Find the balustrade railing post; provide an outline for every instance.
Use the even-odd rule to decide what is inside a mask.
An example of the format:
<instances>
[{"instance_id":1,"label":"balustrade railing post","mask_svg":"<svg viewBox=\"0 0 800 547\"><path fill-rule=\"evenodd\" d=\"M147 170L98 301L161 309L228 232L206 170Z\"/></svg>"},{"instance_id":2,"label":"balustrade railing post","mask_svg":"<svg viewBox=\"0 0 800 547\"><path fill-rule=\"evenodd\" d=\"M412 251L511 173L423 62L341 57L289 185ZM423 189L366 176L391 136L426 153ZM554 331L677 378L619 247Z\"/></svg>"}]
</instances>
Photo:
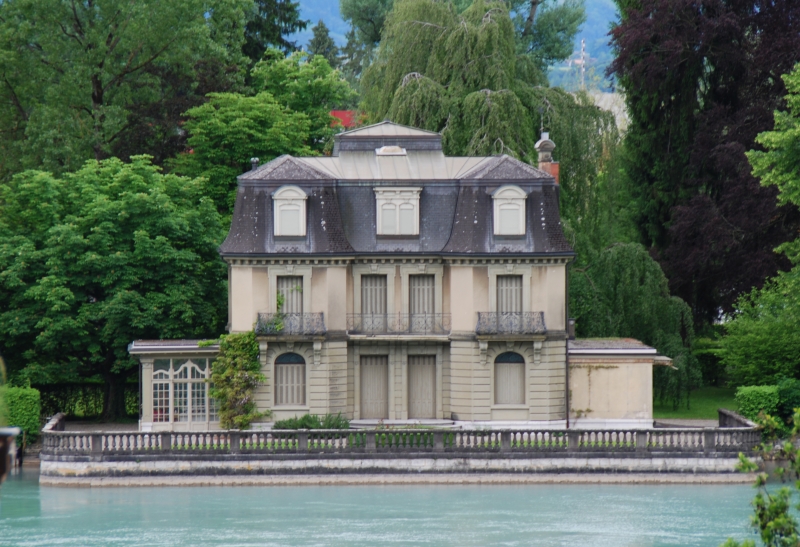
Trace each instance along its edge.
<instances>
[{"instance_id":1,"label":"balustrade railing post","mask_svg":"<svg viewBox=\"0 0 800 547\"><path fill-rule=\"evenodd\" d=\"M635 448L637 453L646 453L648 450L648 432L645 430L637 430L635 436Z\"/></svg>"},{"instance_id":2,"label":"balustrade railing post","mask_svg":"<svg viewBox=\"0 0 800 547\"><path fill-rule=\"evenodd\" d=\"M230 454L239 454L241 449L241 436L239 430L229 430L230 448Z\"/></svg>"},{"instance_id":3,"label":"balustrade railing post","mask_svg":"<svg viewBox=\"0 0 800 547\"><path fill-rule=\"evenodd\" d=\"M568 430L567 434L568 446L567 448L569 452L575 452L579 451L580 435L579 431L572 430Z\"/></svg>"},{"instance_id":4,"label":"balustrade railing post","mask_svg":"<svg viewBox=\"0 0 800 547\"><path fill-rule=\"evenodd\" d=\"M367 453L372 453L376 452L376 431L366 431L366 437L365 448Z\"/></svg>"},{"instance_id":5,"label":"balustrade railing post","mask_svg":"<svg viewBox=\"0 0 800 547\"><path fill-rule=\"evenodd\" d=\"M716 452L716 433L715 428L704 428L703 435L703 454L710 454Z\"/></svg>"},{"instance_id":6,"label":"balustrade railing post","mask_svg":"<svg viewBox=\"0 0 800 547\"><path fill-rule=\"evenodd\" d=\"M500 448L502 452L506 452L511 450L511 437L512 433L509 431L501 431L501 443Z\"/></svg>"},{"instance_id":7,"label":"balustrade railing post","mask_svg":"<svg viewBox=\"0 0 800 547\"><path fill-rule=\"evenodd\" d=\"M440 430L435 430L433 433L433 440L434 444L433 448L434 452L444 452L444 432Z\"/></svg>"},{"instance_id":8,"label":"balustrade railing post","mask_svg":"<svg viewBox=\"0 0 800 547\"><path fill-rule=\"evenodd\" d=\"M308 452L308 431L300 430L297 434L297 448L298 452Z\"/></svg>"},{"instance_id":9,"label":"balustrade railing post","mask_svg":"<svg viewBox=\"0 0 800 547\"><path fill-rule=\"evenodd\" d=\"M94 455L101 455L103 451L103 445L102 447L103 439L103 435L96 433L91 435L91 453Z\"/></svg>"}]
</instances>

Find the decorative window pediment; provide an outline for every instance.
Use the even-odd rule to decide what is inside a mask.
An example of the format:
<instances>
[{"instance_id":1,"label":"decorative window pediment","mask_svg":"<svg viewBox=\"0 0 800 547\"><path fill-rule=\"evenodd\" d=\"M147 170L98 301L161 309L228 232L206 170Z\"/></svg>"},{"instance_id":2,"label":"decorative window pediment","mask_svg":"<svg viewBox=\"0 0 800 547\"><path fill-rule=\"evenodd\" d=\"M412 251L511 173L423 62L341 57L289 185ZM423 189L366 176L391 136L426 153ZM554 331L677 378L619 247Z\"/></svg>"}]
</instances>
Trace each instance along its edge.
<instances>
[{"instance_id":1,"label":"decorative window pediment","mask_svg":"<svg viewBox=\"0 0 800 547\"><path fill-rule=\"evenodd\" d=\"M494 205L494 235L524 235L526 230L525 227L525 216L526 194L520 187L507 185L499 188L492 194Z\"/></svg>"},{"instance_id":2,"label":"decorative window pediment","mask_svg":"<svg viewBox=\"0 0 800 547\"><path fill-rule=\"evenodd\" d=\"M419 203L421 187L405 187L403 188L375 188L377 213L377 235L419 235Z\"/></svg>"},{"instance_id":3,"label":"decorative window pediment","mask_svg":"<svg viewBox=\"0 0 800 547\"><path fill-rule=\"evenodd\" d=\"M303 190L296 186L283 186L273 193L274 227L274 236L306 236L306 205L307 195Z\"/></svg>"}]
</instances>

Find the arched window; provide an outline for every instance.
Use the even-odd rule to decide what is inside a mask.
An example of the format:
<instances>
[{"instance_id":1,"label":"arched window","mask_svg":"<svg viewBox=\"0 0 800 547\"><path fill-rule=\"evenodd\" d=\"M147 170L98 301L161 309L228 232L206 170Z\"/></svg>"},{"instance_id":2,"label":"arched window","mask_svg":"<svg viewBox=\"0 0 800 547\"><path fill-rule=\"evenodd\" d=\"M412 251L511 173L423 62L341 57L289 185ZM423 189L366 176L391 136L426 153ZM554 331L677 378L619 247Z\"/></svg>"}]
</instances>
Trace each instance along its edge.
<instances>
[{"instance_id":1,"label":"arched window","mask_svg":"<svg viewBox=\"0 0 800 547\"><path fill-rule=\"evenodd\" d=\"M411 187L393 188L379 187L374 189L376 195L377 215L377 235L419 235L419 207L421 187Z\"/></svg>"},{"instance_id":2,"label":"arched window","mask_svg":"<svg viewBox=\"0 0 800 547\"><path fill-rule=\"evenodd\" d=\"M495 404L525 404L525 363L524 359L520 354L513 352L506 352L499 355L495 360Z\"/></svg>"},{"instance_id":3,"label":"arched window","mask_svg":"<svg viewBox=\"0 0 800 547\"><path fill-rule=\"evenodd\" d=\"M277 357L275 361L275 406L294 405L306 405L306 364L304 359L301 355L294 353L284 353Z\"/></svg>"},{"instance_id":4,"label":"arched window","mask_svg":"<svg viewBox=\"0 0 800 547\"><path fill-rule=\"evenodd\" d=\"M306 236L306 205L307 195L303 190L296 186L283 186L273 193L274 219L274 236Z\"/></svg>"},{"instance_id":5,"label":"arched window","mask_svg":"<svg viewBox=\"0 0 800 547\"><path fill-rule=\"evenodd\" d=\"M495 191L492 195L494 204L494 235L524 235L526 232L525 221L525 213L526 193L520 188L516 186L502 186Z\"/></svg>"}]
</instances>

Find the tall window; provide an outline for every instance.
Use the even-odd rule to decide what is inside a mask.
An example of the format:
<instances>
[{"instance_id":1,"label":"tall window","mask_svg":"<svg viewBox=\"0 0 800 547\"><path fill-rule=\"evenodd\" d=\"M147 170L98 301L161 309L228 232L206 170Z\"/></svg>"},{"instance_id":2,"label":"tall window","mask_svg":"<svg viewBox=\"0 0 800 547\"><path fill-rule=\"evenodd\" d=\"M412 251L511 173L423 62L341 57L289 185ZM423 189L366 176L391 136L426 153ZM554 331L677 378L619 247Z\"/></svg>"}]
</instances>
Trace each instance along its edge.
<instances>
[{"instance_id":1,"label":"tall window","mask_svg":"<svg viewBox=\"0 0 800 547\"><path fill-rule=\"evenodd\" d=\"M520 313L523 311L522 298L522 285L523 277L519 275L502 275L497 277L496 285L497 289L497 312L504 313Z\"/></svg>"},{"instance_id":2,"label":"tall window","mask_svg":"<svg viewBox=\"0 0 800 547\"><path fill-rule=\"evenodd\" d=\"M524 191L518 187L514 186L502 186L493 193L494 211L494 234L514 236L523 235L526 233L525 224L525 211L526 195Z\"/></svg>"},{"instance_id":3,"label":"tall window","mask_svg":"<svg viewBox=\"0 0 800 547\"><path fill-rule=\"evenodd\" d=\"M495 360L495 404L525 404L525 365L524 358L517 353L511 352L506 352L498 356Z\"/></svg>"},{"instance_id":4,"label":"tall window","mask_svg":"<svg viewBox=\"0 0 800 547\"><path fill-rule=\"evenodd\" d=\"M421 188L417 187L407 188L375 188L377 212L377 235L419 235L419 203Z\"/></svg>"},{"instance_id":5,"label":"tall window","mask_svg":"<svg viewBox=\"0 0 800 547\"><path fill-rule=\"evenodd\" d=\"M428 332L432 331L435 325L435 304L434 300L435 292L435 275L409 275L409 325L411 332Z\"/></svg>"},{"instance_id":6,"label":"tall window","mask_svg":"<svg viewBox=\"0 0 800 547\"><path fill-rule=\"evenodd\" d=\"M274 236L306 236L306 205L307 195L303 190L296 186L283 186L273 193L274 227Z\"/></svg>"},{"instance_id":7,"label":"tall window","mask_svg":"<svg viewBox=\"0 0 800 547\"><path fill-rule=\"evenodd\" d=\"M306 364L303 357L295 353L286 353L277 357L275 361L275 406L294 405L306 405Z\"/></svg>"},{"instance_id":8,"label":"tall window","mask_svg":"<svg viewBox=\"0 0 800 547\"><path fill-rule=\"evenodd\" d=\"M277 292L283 297L283 304L281 310L284 313L303 313L303 297L302 293L303 281L303 276L277 276Z\"/></svg>"},{"instance_id":9,"label":"tall window","mask_svg":"<svg viewBox=\"0 0 800 547\"><path fill-rule=\"evenodd\" d=\"M209 360L202 358L193 358L189 359L155 359L153 371L153 421L162 423L197 422L212 422L219 421L216 402L210 397L208 379L211 373Z\"/></svg>"},{"instance_id":10,"label":"tall window","mask_svg":"<svg viewBox=\"0 0 800 547\"><path fill-rule=\"evenodd\" d=\"M381 332L385 331L387 324L387 275L361 275L361 312L362 328L369 332Z\"/></svg>"}]
</instances>

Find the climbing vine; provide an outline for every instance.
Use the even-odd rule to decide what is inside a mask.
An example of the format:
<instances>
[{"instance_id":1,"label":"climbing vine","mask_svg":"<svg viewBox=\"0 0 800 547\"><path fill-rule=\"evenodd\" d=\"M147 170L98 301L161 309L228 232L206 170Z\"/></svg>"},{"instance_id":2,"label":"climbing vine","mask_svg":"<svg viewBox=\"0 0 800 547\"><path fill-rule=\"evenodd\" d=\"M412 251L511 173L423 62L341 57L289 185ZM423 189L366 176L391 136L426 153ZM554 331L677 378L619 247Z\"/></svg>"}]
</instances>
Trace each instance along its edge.
<instances>
[{"instance_id":1,"label":"climbing vine","mask_svg":"<svg viewBox=\"0 0 800 547\"><path fill-rule=\"evenodd\" d=\"M253 421L269 414L257 410L254 396L255 388L267 378L260 372L259 348L255 333L251 332L224 335L219 338L220 351L218 356L212 363L210 395L217 401L219 406L220 426L224 429L247 429Z\"/></svg>"}]
</instances>

